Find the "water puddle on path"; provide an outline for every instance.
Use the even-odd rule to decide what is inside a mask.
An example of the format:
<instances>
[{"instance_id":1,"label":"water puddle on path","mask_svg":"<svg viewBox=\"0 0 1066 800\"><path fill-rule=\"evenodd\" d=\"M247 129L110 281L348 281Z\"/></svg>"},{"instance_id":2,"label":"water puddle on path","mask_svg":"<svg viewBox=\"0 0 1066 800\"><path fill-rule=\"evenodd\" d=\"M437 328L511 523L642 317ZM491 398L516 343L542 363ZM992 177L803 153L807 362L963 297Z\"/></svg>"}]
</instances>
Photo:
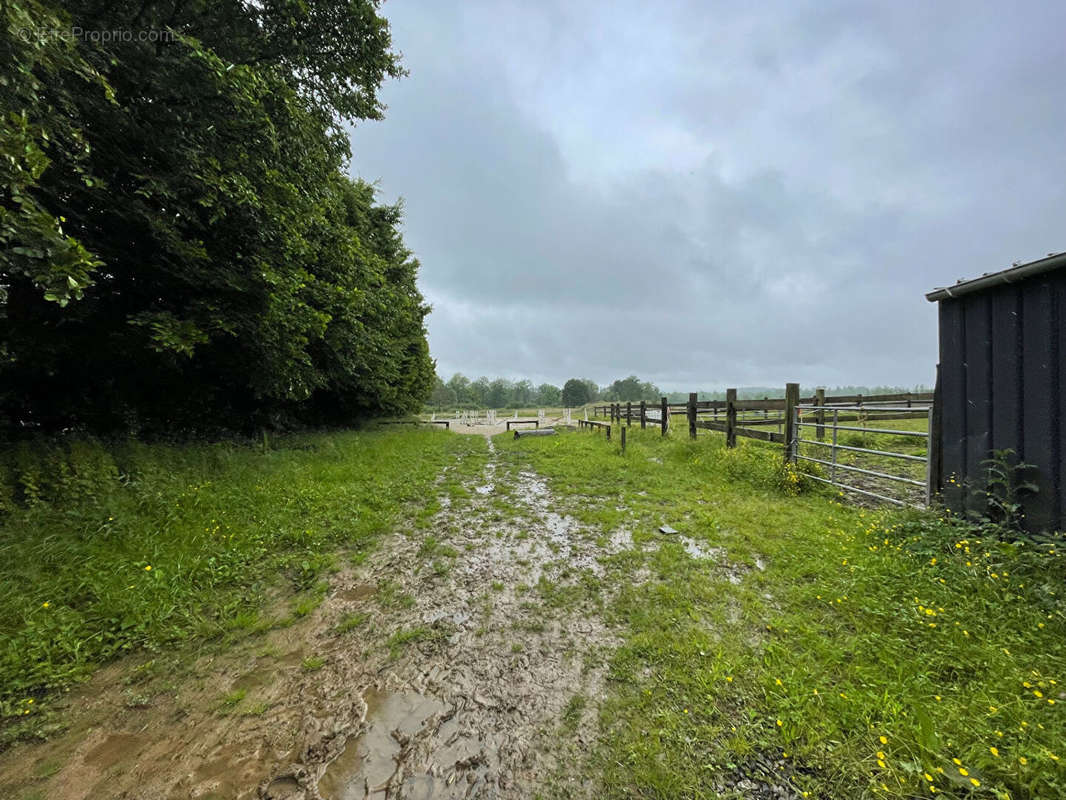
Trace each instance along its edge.
<instances>
[{"instance_id":1,"label":"water puddle on path","mask_svg":"<svg viewBox=\"0 0 1066 800\"><path fill-rule=\"evenodd\" d=\"M438 699L414 692L383 692L371 689L364 696L367 709L364 722L359 732L349 737L342 752L327 767L316 788L324 800L362 800L373 797L438 798L466 797L471 784L464 777L464 773L474 777L472 770L486 761L480 747L469 748L451 709Z\"/></svg>"}]
</instances>

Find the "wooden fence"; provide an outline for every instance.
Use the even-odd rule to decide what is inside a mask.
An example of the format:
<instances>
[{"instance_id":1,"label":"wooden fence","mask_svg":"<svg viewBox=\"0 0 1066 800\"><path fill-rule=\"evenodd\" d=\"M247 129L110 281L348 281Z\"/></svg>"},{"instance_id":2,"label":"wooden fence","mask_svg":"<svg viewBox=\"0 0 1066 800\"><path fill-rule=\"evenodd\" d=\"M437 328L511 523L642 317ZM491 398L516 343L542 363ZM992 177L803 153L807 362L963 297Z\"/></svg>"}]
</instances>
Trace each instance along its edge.
<instances>
[{"instance_id":1,"label":"wooden fence","mask_svg":"<svg viewBox=\"0 0 1066 800\"><path fill-rule=\"evenodd\" d=\"M817 439L824 439L826 412L838 409L834 416L840 421L858 418L864 405L872 405L882 409L895 406L901 408L900 419L909 416L903 409L926 406L933 401L933 393L903 393L879 395L853 395L827 396L821 388L810 398L801 398L798 383L787 383L783 398L771 398L738 400L736 388L727 389L725 400L698 401L696 393L690 393L687 403L669 403L664 396L658 404L649 404L645 401L594 405L592 410L595 417L608 417L611 422L631 426L636 420L643 429L650 423L659 425L662 435L666 435L671 415L686 415L690 437L695 439L698 428L725 433L727 447L735 447L737 436L755 439L782 445L786 459L793 459L796 420L804 417L815 420ZM893 419L892 415L881 412L878 419ZM814 408L800 410L796 407L805 405ZM776 425L777 431L765 429Z\"/></svg>"}]
</instances>

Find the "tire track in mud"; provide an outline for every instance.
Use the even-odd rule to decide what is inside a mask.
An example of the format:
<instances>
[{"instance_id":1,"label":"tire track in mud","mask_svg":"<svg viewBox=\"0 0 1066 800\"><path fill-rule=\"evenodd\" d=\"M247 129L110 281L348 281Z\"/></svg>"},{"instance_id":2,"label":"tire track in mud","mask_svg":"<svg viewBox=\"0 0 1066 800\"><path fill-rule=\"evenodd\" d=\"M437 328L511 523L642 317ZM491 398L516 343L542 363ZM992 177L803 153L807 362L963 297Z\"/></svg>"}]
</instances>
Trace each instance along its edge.
<instances>
[{"instance_id":1,"label":"tire track in mud","mask_svg":"<svg viewBox=\"0 0 1066 800\"><path fill-rule=\"evenodd\" d=\"M610 538L553 509L554 500L544 479L530 472L507 471L488 438L489 455L483 474L448 492L449 467L440 477L440 509L423 528L412 522L386 537L360 566L348 566L329 578L331 586L322 604L299 621L203 654L141 682L145 656L108 666L71 694L68 732L43 743L22 745L0 756L0 796L42 796L54 800L320 800L450 798L532 798L539 790L552 797L588 797L594 788L585 770L595 734L595 709L602 697L607 656L618 642L600 619L598 589L577 602L551 603L544 593L604 572L598 559L631 545L627 534Z\"/></svg>"},{"instance_id":2,"label":"tire track in mud","mask_svg":"<svg viewBox=\"0 0 1066 800\"><path fill-rule=\"evenodd\" d=\"M320 705L335 705L338 713L327 716L320 746L310 745L304 761L260 788L263 799L352 800L356 798L525 798L551 779L578 796L589 791L579 765L592 736L586 726L576 725L568 753L557 737L567 704L576 696L598 698L602 692L605 653L615 642L596 615L577 612L549 614L528 589L544 578L598 565L594 533L554 510L547 483L530 472L519 473L513 482L500 477L501 468L490 439L490 458L482 477L465 502L446 503L431 525L435 552L452 552L450 570L437 570L427 562L425 536L398 537L368 562L364 573L384 576L415 600L412 608L383 613L377 624L393 643L413 629L419 633L400 658L348 658L343 643L328 657L333 668L320 692ZM504 516L493 501L502 497L504 486L512 514Z\"/></svg>"}]
</instances>

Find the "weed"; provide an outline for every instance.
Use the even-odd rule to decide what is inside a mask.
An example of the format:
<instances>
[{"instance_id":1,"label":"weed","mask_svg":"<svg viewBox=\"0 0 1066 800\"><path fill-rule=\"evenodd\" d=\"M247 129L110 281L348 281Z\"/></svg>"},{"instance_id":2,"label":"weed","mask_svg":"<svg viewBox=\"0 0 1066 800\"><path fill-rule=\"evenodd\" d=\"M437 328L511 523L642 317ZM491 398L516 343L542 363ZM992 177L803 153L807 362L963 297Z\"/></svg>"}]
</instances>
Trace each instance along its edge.
<instances>
[{"instance_id":1,"label":"weed","mask_svg":"<svg viewBox=\"0 0 1066 800\"><path fill-rule=\"evenodd\" d=\"M270 704L264 700L247 708L244 712L244 716L262 716L270 708Z\"/></svg>"},{"instance_id":2,"label":"weed","mask_svg":"<svg viewBox=\"0 0 1066 800\"><path fill-rule=\"evenodd\" d=\"M243 701L247 694L247 690L243 689L235 689L222 697L219 701L217 706L219 710L225 713L231 711Z\"/></svg>"},{"instance_id":3,"label":"weed","mask_svg":"<svg viewBox=\"0 0 1066 800\"><path fill-rule=\"evenodd\" d=\"M572 732L580 722L582 716L587 705L587 700L585 696L580 694L574 694L567 702L562 712L562 719L564 727Z\"/></svg>"},{"instance_id":4,"label":"weed","mask_svg":"<svg viewBox=\"0 0 1066 800\"><path fill-rule=\"evenodd\" d=\"M305 671L310 672L316 671L325 666L326 662L325 658L317 656L312 656L304 659L301 664L301 668Z\"/></svg>"},{"instance_id":5,"label":"weed","mask_svg":"<svg viewBox=\"0 0 1066 800\"><path fill-rule=\"evenodd\" d=\"M428 628L422 627L411 628L398 631L388 638L387 644L390 654L390 658L394 659L398 657L400 653L408 644L429 638L430 632Z\"/></svg>"},{"instance_id":6,"label":"weed","mask_svg":"<svg viewBox=\"0 0 1066 800\"><path fill-rule=\"evenodd\" d=\"M369 613L363 612L359 612L349 614L342 618L335 628L336 632L341 634L350 632L364 625L369 618Z\"/></svg>"},{"instance_id":7,"label":"weed","mask_svg":"<svg viewBox=\"0 0 1066 800\"><path fill-rule=\"evenodd\" d=\"M385 579L377 584L376 598L382 607L388 609L406 609L414 606L415 600L412 595L402 592L400 584L390 579Z\"/></svg>"}]
</instances>

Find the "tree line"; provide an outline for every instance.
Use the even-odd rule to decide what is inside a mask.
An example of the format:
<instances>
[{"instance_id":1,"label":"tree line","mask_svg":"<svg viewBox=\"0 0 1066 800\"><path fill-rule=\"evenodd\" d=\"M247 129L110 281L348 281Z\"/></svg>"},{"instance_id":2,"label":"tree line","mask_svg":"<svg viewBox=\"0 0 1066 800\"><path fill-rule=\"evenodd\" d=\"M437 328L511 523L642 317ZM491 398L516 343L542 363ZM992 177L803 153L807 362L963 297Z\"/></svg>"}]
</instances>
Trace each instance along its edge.
<instances>
[{"instance_id":1,"label":"tree line","mask_svg":"<svg viewBox=\"0 0 1066 800\"><path fill-rule=\"evenodd\" d=\"M423 318L430 311L414 283L419 266L400 237L401 207L377 203L373 186L346 176L350 155L346 123L382 118L381 81L404 74L376 0L275 0L258 4L233 0L63 0L14 0L0 5L0 368L0 412L11 430L70 429L172 433L269 425L343 423L365 415L403 413L420 408L434 383Z\"/></svg>"},{"instance_id":2,"label":"tree line","mask_svg":"<svg viewBox=\"0 0 1066 800\"><path fill-rule=\"evenodd\" d=\"M480 409L510 409L534 407L578 407L595 401L620 402L658 401L661 396L660 389L650 382L643 382L633 374L601 387L595 381L579 378L570 379L561 387L548 383L534 385L532 381L525 379L514 381L503 378L490 379L485 376L472 380L457 372L446 382L438 376L427 406L435 410L455 408Z\"/></svg>"},{"instance_id":3,"label":"tree line","mask_svg":"<svg viewBox=\"0 0 1066 800\"><path fill-rule=\"evenodd\" d=\"M654 383L642 381L634 374L601 387L590 379L571 378L561 387L548 383L536 385L526 379L514 381L503 378L490 379L483 376L473 381L457 372L447 382L437 376L427 406L433 410L456 409L511 409L535 407L576 407L595 402L638 402L659 403L664 395L670 403L687 402L688 392L663 392ZM826 388L827 394L840 396L861 394L870 395L932 391L929 387L872 386L851 385ZM747 400L767 398L776 399L784 397L784 387L750 386L738 388L738 399ZM696 395L700 401L725 399L725 391L699 391ZM801 396L813 395L816 387L801 387Z\"/></svg>"}]
</instances>

